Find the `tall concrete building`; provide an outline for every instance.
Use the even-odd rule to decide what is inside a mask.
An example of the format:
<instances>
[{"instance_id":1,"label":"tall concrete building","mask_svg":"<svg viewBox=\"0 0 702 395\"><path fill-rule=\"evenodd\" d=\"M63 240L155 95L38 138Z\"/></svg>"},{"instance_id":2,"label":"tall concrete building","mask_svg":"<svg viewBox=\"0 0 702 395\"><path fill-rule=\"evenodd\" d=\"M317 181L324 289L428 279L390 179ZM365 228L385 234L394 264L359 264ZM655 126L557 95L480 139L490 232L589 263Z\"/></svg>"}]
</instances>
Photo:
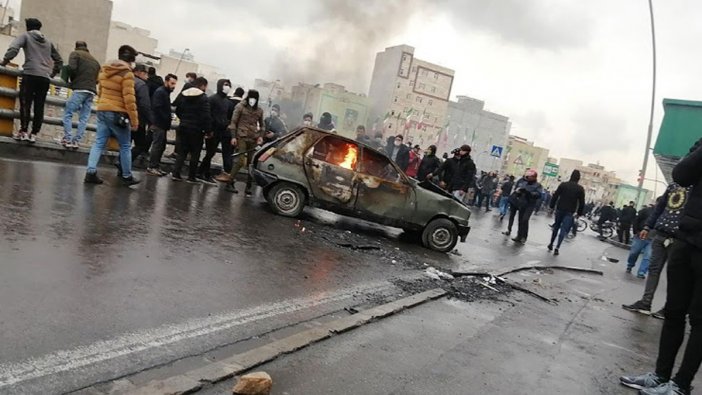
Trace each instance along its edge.
<instances>
[{"instance_id":1,"label":"tall concrete building","mask_svg":"<svg viewBox=\"0 0 702 395\"><path fill-rule=\"evenodd\" d=\"M20 14L23 19L32 17L40 19L43 25L42 30L57 48L63 58L66 60L75 47L75 41L85 41L94 57L101 63L107 59L107 48L113 5L112 0L22 0ZM20 26L24 31L24 22Z\"/></svg>"},{"instance_id":2,"label":"tall concrete building","mask_svg":"<svg viewBox=\"0 0 702 395\"><path fill-rule=\"evenodd\" d=\"M505 154L505 148L511 127L511 123L508 117L485 110L483 101L466 96L457 96L458 102L449 101L448 105L447 130L445 137L440 140L438 146L440 153L449 151L464 144L472 146L472 156L479 170L488 171L501 171ZM492 155L493 147L498 147L497 151L501 153L500 157Z\"/></svg>"},{"instance_id":3,"label":"tall concrete building","mask_svg":"<svg viewBox=\"0 0 702 395\"><path fill-rule=\"evenodd\" d=\"M158 40L150 36L150 31L145 29L133 26L122 22L112 21L110 25L106 56L110 59L117 59L119 47L126 44L132 46L138 51L146 54L153 55L156 53L156 49L158 45Z\"/></svg>"},{"instance_id":4,"label":"tall concrete building","mask_svg":"<svg viewBox=\"0 0 702 395\"><path fill-rule=\"evenodd\" d=\"M536 170L540 175L549 157L549 150L543 147L535 146L533 142L517 136L509 135L507 145L505 152L502 173L504 174L513 175L517 178L521 177L527 169L531 169Z\"/></svg>"},{"instance_id":5,"label":"tall concrete building","mask_svg":"<svg viewBox=\"0 0 702 395\"><path fill-rule=\"evenodd\" d=\"M400 134L405 135L405 141L411 141L424 147L438 142L446 125L449 99L454 78L454 70L415 58L413 46L401 45L388 48L377 54L369 92L370 104L369 120L374 131L382 131L385 137Z\"/></svg>"}]
</instances>

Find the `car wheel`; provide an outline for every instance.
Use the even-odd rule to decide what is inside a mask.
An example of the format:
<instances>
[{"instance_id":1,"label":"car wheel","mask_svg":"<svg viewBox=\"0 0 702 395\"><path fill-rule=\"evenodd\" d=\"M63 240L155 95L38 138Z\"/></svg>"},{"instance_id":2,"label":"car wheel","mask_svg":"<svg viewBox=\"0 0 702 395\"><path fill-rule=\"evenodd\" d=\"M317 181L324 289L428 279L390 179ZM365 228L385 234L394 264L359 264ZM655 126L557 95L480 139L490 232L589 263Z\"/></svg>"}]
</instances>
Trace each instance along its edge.
<instances>
[{"instance_id":1,"label":"car wheel","mask_svg":"<svg viewBox=\"0 0 702 395\"><path fill-rule=\"evenodd\" d=\"M305 205L306 197L301 187L291 183L283 182L275 185L268 191L267 200L275 213L283 216L292 217L298 217L302 212Z\"/></svg>"},{"instance_id":2,"label":"car wheel","mask_svg":"<svg viewBox=\"0 0 702 395\"><path fill-rule=\"evenodd\" d=\"M430 222L425 228L422 234L422 241L424 246L433 250L443 252L449 252L453 250L458 241L458 231L456 225L450 220L443 218L439 218Z\"/></svg>"}]
</instances>

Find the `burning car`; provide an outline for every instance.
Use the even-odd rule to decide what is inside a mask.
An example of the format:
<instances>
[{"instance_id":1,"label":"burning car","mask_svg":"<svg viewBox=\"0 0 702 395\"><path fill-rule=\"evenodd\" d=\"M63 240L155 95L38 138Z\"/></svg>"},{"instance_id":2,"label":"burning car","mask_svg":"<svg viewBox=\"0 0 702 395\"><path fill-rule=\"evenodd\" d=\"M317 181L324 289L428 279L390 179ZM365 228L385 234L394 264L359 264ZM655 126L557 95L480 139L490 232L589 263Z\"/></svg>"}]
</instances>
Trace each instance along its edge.
<instances>
[{"instance_id":1,"label":"burning car","mask_svg":"<svg viewBox=\"0 0 702 395\"><path fill-rule=\"evenodd\" d=\"M261 148L254 157L250 171L257 184L263 187L264 196L275 213L292 218L300 215L306 205L322 208L336 213L404 229L409 232L420 232L423 245L428 248L444 252L452 251L459 239L464 242L470 230L469 223L471 212L465 205L431 182L419 182L408 177L387 156L368 146L332 133L313 128L299 128L291 133Z\"/></svg>"}]
</instances>

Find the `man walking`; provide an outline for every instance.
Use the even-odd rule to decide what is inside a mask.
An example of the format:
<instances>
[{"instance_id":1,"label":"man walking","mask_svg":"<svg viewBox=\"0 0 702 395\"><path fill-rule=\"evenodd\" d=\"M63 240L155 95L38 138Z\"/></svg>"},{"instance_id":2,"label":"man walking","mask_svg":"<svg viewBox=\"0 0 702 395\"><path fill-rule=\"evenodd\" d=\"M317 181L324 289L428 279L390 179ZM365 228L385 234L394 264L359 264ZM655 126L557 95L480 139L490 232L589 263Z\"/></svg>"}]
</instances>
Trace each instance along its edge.
<instances>
[{"instance_id":1,"label":"man walking","mask_svg":"<svg viewBox=\"0 0 702 395\"><path fill-rule=\"evenodd\" d=\"M501 186L501 191L499 207L500 217L499 216L501 222L507 213L509 204L509 198L512 192L514 185L514 176L510 175Z\"/></svg>"},{"instance_id":2,"label":"man walking","mask_svg":"<svg viewBox=\"0 0 702 395\"><path fill-rule=\"evenodd\" d=\"M655 372L636 376L625 376L620 378L621 383L632 388L642 388L640 393L646 395L690 395L691 385L702 361L702 270L699 265L702 260L702 138L692 148L689 154L678 163L673 170L673 180L683 187L692 187L680 219L679 227L670 251L670 260L667 271L668 275L667 301L665 307L665 319L661 333ZM686 330L686 320L688 316L691 328L685 351L677 374L673 378L672 374L678 352L683 343Z\"/></svg>"},{"instance_id":3,"label":"man walking","mask_svg":"<svg viewBox=\"0 0 702 395\"><path fill-rule=\"evenodd\" d=\"M132 176L131 143L130 131L136 131L139 126L139 121L134 86L134 75L131 70L131 65L135 60L137 54L135 49L127 45L122 45L118 51L118 60L111 61L102 66L98 79L100 85L97 110L97 127L96 138L90 151L85 179L85 183L100 184L104 182L97 176L97 166L100 158L110 136L115 136L120 146L121 180L124 185L130 186L141 182Z\"/></svg>"},{"instance_id":4,"label":"man walking","mask_svg":"<svg viewBox=\"0 0 702 395\"><path fill-rule=\"evenodd\" d=\"M235 186L236 176L241 169L252 163L254 149L263 142L261 130L264 126L263 111L259 106L259 92L252 89L248 91L246 99L237 105L234 111L231 122L228 128L234 136L230 143L237 146L238 157L230 173L230 181L227 187L228 192L239 193ZM246 196L252 196L252 181L251 176L247 174L247 178L245 191Z\"/></svg>"},{"instance_id":5,"label":"man walking","mask_svg":"<svg viewBox=\"0 0 702 395\"><path fill-rule=\"evenodd\" d=\"M232 117L234 107L233 102L227 98L231 88L231 81L226 79L221 79L217 81L217 92L208 98L210 107L212 122L213 137L205 140L206 152L205 157L203 158L198 171L198 179L208 184L215 185L216 183L211 174L211 161L216 153L218 145L222 143L222 155L224 171L231 170L232 154L231 138L225 141L221 138L226 129Z\"/></svg>"},{"instance_id":6,"label":"man walking","mask_svg":"<svg viewBox=\"0 0 702 395\"><path fill-rule=\"evenodd\" d=\"M75 149L79 148L79 143L83 138L91 112L94 97L96 94L97 79L100 69L100 65L94 57L90 54L86 43L82 41L78 41L75 45L75 50L69 55L68 70L68 76L69 88L73 91L66 104L63 117L64 135L61 144L66 148L71 148ZM79 118L76 136L72 136L72 130L73 124L72 119L75 112L79 112Z\"/></svg>"},{"instance_id":7,"label":"man walking","mask_svg":"<svg viewBox=\"0 0 702 395\"><path fill-rule=\"evenodd\" d=\"M648 270L651 253L651 239L647 237L641 237L645 224L649 217L652 211L651 207L645 205L638 213L633 225L634 234L634 238L627 261L627 267L626 272L630 273L635 266L638 258L643 252L643 257L637 274L637 278L644 279Z\"/></svg>"},{"instance_id":8,"label":"man walking","mask_svg":"<svg viewBox=\"0 0 702 395\"><path fill-rule=\"evenodd\" d=\"M560 184L554 193L552 199L550 200L549 207L556 210L555 217L550 243L547 249L552 252L557 256L564 239L574 224L574 219L583 215L585 204L585 192L583 187L578 184L581 176L579 170L573 170L569 181ZM554 243L558 236L558 241L554 250ZM576 218L573 217L577 211Z\"/></svg>"},{"instance_id":9,"label":"man walking","mask_svg":"<svg viewBox=\"0 0 702 395\"><path fill-rule=\"evenodd\" d=\"M155 176L163 176L167 174L160 169L161 160L167 144L167 133L171 127L172 115L170 95L175 89L177 82L177 77L173 74L168 74L165 78L164 85L158 88L151 99L152 117L153 122L150 129L152 134L152 141L149 160L149 165L147 169L147 174Z\"/></svg>"},{"instance_id":10,"label":"man walking","mask_svg":"<svg viewBox=\"0 0 702 395\"><path fill-rule=\"evenodd\" d=\"M18 55L20 49L24 50L25 62L23 66L19 95L20 103L20 131L13 131L14 140L28 141L32 143L36 143L36 135L40 132L43 122L45 102L50 83L50 78L54 77L60 70L63 64L62 58L54 46L40 31L42 24L38 19L30 18L25 20L27 32L21 34L12 41L0 65L5 66ZM33 110L32 129L28 134L32 106Z\"/></svg>"},{"instance_id":11,"label":"man walking","mask_svg":"<svg viewBox=\"0 0 702 395\"><path fill-rule=\"evenodd\" d=\"M510 216L507 231L502 234L510 236L515 217L518 215L518 231L517 236L511 240L523 245L527 240L529 228L529 221L540 198L542 191L542 187L537 181L538 175L536 171L531 169L526 171L524 177L517 182L515 187L516 191L510 198Z\"/></svg>"},{"instance_id":12,"label":"man walking","mask_svg":"<svg viewBox=\"0 0 702 395\"><path fill-rule=\"evenodd\" d=\"M173 181L182 181L181 171L188 153L190 155L189 170L187 181L191 183L198 183L196 176L198 169L198 165L203 143L203 138L212 139L212 122L209 101L205 93L209 82L203 77L198 77L192 83L192 87L187 89L180 93L178 103L175 110L180 122L179 129L181 136L181 143L178 147L177 157L172 176Z\"/></svg>"},{"instance_id":13,"label":"man walking","mask_svg":"<svg viewBox=\"0 0 702 395\"><path fill-rule=\"evenodd\" d=\"M648 275L643 296L640 300L630 305L622 305L624 309L663 319L664 315L663 309L651 314L652 303L659 281L661 272L669 256L669 252L674 241L674 236L678 229L680 219L691 189L682 187L675 183L670 183L664 194L660 197L647 220L645 225L638 237L642 239L651 239L650 248L651 252L649 262Z\"/></svg>"}]
</instances>

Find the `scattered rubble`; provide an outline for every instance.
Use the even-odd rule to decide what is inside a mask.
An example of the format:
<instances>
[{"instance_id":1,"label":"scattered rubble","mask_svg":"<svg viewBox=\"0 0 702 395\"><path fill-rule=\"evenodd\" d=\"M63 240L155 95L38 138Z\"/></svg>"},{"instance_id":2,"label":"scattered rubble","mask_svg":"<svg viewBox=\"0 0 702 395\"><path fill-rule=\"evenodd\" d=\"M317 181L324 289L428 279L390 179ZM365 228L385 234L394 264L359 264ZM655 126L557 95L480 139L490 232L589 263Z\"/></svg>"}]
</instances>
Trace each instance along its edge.
<instances>
[{"instance_id":1,"label":"scattered rubble","mask_svg":"<svg viewBox=\"0 0 702 395\"><path fill-rule=\"evenodd\" d=\"M241 376L232 390L234 395L269 395L272 388L272 378L265 372L254 372Z\"/></svg>"}]
</instances>

